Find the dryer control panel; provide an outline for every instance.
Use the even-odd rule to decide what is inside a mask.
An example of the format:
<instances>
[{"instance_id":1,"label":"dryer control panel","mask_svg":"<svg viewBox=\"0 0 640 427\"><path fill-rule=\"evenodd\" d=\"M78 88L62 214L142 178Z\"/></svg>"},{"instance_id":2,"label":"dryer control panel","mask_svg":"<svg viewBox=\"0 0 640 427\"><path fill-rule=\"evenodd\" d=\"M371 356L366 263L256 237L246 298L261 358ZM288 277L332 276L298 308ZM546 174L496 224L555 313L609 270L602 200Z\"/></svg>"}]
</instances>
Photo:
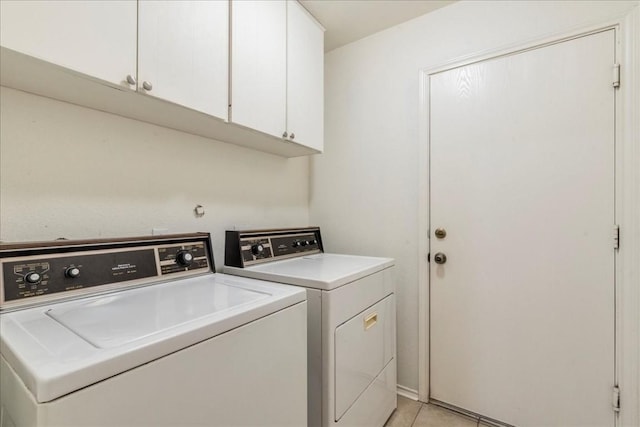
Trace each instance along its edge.
<instances>
[{"instance_id":1,"label":"dryer control panel","mask_svg":"<svg viewBox=\"0 0 640 427\"><path fill-rule=\"evenodd\" d=\"M81 294L101 292L124 287L146 285L166 278L181 277L211 272L215 272L211 249L209 233L196 233L188 235L172 235L118 240L112 239L84 241L61 241L0 245L0 309L19 307Z\"/></svg>"},{"instance_id":2,"label":"dryer control panel","mask_svg":"<svg viewBox=\"0 0 640 427\"><path fill-rule=\"evenodd\" d=\"M322 242L319 227L307 227L291 229L232 231L226 231L225 250L225 265L236 267L243 267L255 264L313 254L323 252Z\"/></svg>"}]
</instances>

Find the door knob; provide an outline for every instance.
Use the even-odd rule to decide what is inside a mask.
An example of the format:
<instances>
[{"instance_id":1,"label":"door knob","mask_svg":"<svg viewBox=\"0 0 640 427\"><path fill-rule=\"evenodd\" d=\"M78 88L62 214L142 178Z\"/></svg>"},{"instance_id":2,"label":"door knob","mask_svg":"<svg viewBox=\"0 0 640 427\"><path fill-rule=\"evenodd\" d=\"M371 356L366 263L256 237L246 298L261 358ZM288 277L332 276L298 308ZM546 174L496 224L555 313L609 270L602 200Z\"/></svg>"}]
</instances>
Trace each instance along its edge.
<instances>
[{"instance_id":1,"label":"door knob","mask_svg":"<svg viewBox=\"0 0 640 427\"><path fill-rule=\"evenodd\" d=\"M441 228L437 228L435 231L435 235L438 239L442 239L447 236L445 235L447 234L445 229Z\"/></svg>"},{"instance_id":2,"label":"door knob","mask_svg":"<svg viewBox=\"0 0 640 427\"><path fill-rule=\"evenodd\" d=\"M443 253L439 252L434 255L434 261L438 264L445 264L447 259L446 255Z\"/></svg>"}]
</instances>

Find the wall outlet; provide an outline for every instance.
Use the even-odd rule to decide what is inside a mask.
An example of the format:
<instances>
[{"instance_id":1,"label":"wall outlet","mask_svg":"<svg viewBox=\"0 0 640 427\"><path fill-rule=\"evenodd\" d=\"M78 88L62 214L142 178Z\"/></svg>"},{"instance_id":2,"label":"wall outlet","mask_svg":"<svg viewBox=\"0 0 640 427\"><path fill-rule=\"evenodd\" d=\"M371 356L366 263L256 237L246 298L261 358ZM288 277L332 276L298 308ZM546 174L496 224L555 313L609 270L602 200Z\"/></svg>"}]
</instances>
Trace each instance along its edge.
<instances>
[{"instance_id":1,"label":"wall outlet","mask_svg":"<svg viewBox=\"0 0 640 427\"><path fill-rule=\"evenodd\" d=\"M152 235L163 235L168 234L169 230L168 228L159 227L156 227L152 228Z\"/></svg>"}]
</instances>

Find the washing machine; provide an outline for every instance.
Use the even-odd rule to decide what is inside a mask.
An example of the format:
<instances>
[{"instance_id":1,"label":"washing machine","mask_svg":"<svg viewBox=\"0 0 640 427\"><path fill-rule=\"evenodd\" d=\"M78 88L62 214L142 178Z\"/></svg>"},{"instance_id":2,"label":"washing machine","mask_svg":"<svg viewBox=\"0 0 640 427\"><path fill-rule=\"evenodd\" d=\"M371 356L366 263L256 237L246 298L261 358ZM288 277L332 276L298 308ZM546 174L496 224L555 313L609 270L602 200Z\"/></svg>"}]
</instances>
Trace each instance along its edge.
<instances>
[{"instance_id":1,"label":"washing machine","mask_svg":"<svg viewBox=\"0 0 640 427\"><path fill-rule=\"evenodd\" d=\"M396 318L395 285L393 275L394 259L325 253L319 227L306 227L293 229L226 231L224 273L298 286L306 289L308 308L308 425L313 427L346 426L382 427L397 405L396 382Z\"/></svg>"},{"instance_id":2,"label":"washing machine","mask_svg":"<svg viewBox=\"0 0 640 427\"><path fill-rule=\"evenodd\" d=\"M193 234L120 239L0 245L0 426L240 426L302 426L307 420L306 295L300 288L216 273L209 234Z\"/></svg>"}]
</instances>

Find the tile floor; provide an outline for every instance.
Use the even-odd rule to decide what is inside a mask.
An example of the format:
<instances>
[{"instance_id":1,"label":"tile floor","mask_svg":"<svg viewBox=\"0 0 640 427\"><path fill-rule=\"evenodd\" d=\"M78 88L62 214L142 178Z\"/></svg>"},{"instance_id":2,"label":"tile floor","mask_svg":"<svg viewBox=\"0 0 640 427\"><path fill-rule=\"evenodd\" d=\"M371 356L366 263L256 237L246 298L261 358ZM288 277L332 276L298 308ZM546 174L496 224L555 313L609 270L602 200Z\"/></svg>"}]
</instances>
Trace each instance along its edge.
<instances>
[{"instance_id":1,"label":"tile floor","mask_svg":"<svg viewBox=\"0 0 640 427\"><path fill-rule=\"evenodd\" d=\"M398 407L386 423L384 427L475 427L479 425L484 426L476 419L470 418L431 404L424 404L398 395Z\"/></svg>"}]
</instances>

